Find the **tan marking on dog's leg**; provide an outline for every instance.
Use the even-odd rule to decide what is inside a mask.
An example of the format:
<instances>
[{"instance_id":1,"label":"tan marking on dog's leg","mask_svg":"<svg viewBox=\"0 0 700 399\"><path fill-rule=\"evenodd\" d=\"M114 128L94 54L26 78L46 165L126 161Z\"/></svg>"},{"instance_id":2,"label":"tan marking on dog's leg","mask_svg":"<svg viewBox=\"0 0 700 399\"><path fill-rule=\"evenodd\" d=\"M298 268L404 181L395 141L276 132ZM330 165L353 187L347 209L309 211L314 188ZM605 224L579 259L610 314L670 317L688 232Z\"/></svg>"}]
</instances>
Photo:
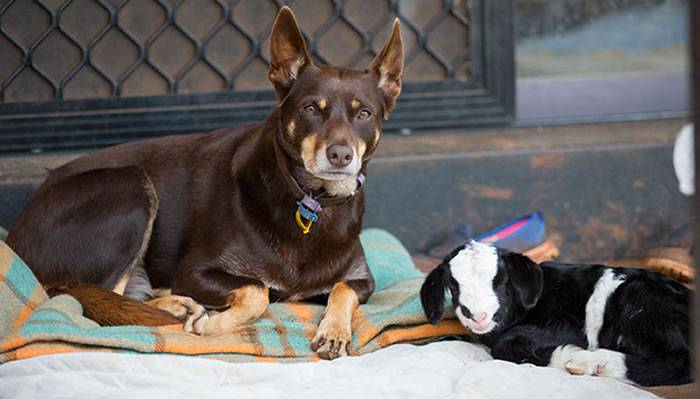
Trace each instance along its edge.
<instances>
[{"instance_id":1,"label":"tan marking on dog's leg","mask_svg":"<svg viewBox=\"0 0 700 399\"><path fill-rule=\"evenodd\" d=\"M149 206L148 213L149 217L142 241L141 245L135 257L129 265L124 273L119 279L112 291L120 295L123 295L132 273L136 265L142 265L145 254L151 239L154 223L159 205L156 190L150 178L144 173L144 185L143 187L148 199Z\"/></svg>"},{"instance_id":2,"label":"tan marking on dog's leg","mask_svg":"<svg viewBox=\"0 0 700 399\"><path fill-rule=\"evenodd\" d=\"M194 323L207 315L206 309L192 298L178 295L167 295L161 297L144 302L144 303L170 313L179 319L185 321L185 331L187 331L188 326L191 327Z\"/></svg>"},{"instance_id":3,"label":"tan marking on dog's leg","mask_svg":"<svg viewBox=\"0 0 700 399\"><path fill-rule=\"evenodd\" d=\"M318 327L317 332L311 343L312 348L322 359L334 359L341 356L345 356L349 354L349 348L352 337L351 323L354 310L359 306L359 302L356 292L343 281L334 285L329 297L324 316Z\"/></svg>"},{"instance_id":4,"label":"tan marking on dog's leg","mask_svg":"<svg viewBox=\"0 0 700 399\"><path fill-rule=\"evenodd\" d=\"M154 289L153 292L154 298L158 298L166 296L172 295L172 290L169 288L156 288L158 289Z\"/></svg>"},{"instance_id":5,"label":"tan marking on dog's leg","mask_svg":"<svg viewBox=\"0 0 700 399\"><path fill-rule=\"evenodd\" d=\"M311 133L306 137L302 140L301 147L301 157L306 169L312 171L315 164L316 158L316 153L317 133Z\"/></svg>"},{"instance_id":6,"label":"tan marking on dog's leg","mask_svg":"<svg viewBox=\"0 0 700 399\"><path fill-rule=\"evenodd\" d=\"M323 99L323 98L319 100L317 104L318 104L319 109L322 110L326 108L327 104L326 99Z\"/></svg>"},{"instance_id":7,"label":"tan marking on dog's leg","mask_svg":"<svg viewBox=\"0 0 700 399\"><path fill-rule=\"evenodd\" d=\"M361 105L359 101L355 99L353 99L351 103L351 105L352 109L356 109L360 107L360 105Z\"/></svg>"},{"instance_id":8,"label":"tan marking on dog's leg","mask_svg":"<svg viewBox=\"0 0 700 399\"><path fill-rule=\"evenodd\" d=\"M229 332L239 326L251 323L260 317L265 311L269 303L269 290L266 286L250 285L235 289L229 296L229 300L231 304L229 308L218 313L212 312L212 316L206 316L196 321L189 330L186 327L185 331L194 333L200 335L215 335Z\"/></svg>"}]
</instances>

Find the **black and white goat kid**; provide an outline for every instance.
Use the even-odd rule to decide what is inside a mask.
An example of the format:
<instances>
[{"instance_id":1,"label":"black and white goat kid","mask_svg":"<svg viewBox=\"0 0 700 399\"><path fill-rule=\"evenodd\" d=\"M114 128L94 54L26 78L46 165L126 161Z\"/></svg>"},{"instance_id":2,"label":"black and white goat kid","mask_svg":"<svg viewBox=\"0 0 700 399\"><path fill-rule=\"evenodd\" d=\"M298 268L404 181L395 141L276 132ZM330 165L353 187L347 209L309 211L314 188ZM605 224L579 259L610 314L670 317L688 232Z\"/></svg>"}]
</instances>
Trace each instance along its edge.
<instances>
[{"instance_id":1,"label":"black and white goat kid","mask_svg":"<svg viewBox=\"0 0 700 399\"><path fill-rule=\"evenodd\" d=\"M429 274L421 289L421 301L428 320L436 324L444 314L445 291L450 290L457 318L489 347L494 358L520 363L528 363L565 369L571 374L606 376L642 385L667 385L687 383L691 380L688 313L689 291L686 287L660 274L638 269L614 268L597 265L572 265L547 262L538 266L527 257L485 244L472 241L449 254L439 266Z\"/></svg>"}]
</instances>

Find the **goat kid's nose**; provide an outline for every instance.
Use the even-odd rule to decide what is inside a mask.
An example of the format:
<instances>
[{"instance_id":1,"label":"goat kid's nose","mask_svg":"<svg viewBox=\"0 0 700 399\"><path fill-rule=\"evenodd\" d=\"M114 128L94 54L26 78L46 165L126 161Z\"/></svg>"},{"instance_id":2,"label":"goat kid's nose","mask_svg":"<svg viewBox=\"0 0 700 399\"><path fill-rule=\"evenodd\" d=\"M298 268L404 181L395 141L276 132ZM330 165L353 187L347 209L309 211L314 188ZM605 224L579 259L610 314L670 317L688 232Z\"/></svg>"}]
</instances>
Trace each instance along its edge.
<instances>
[{"instance_id":1,"label":"goat kid's nose","mask_svg":"<svg viewBox=\"0 0 700 399\"><path fill-rule=\"evenodd\" d=\"M346 166L350 164L353 158L353 152L352 148L346 145L335 144L328 147L326 153L328 159L331 164L335 167L341 168Z\"/></svg>"},{"instance_id":2,"label":"goat kid's nose","mask_svg":"<svg viewBox=\"0 0 700 399\"><path fill-rule=\"evenodd\" d=\"M484 322L487 318L487 314L485 312L481 312L476 314L475 313L472 318L475 322L480 323Z\"/></svg>"}]
</instances>

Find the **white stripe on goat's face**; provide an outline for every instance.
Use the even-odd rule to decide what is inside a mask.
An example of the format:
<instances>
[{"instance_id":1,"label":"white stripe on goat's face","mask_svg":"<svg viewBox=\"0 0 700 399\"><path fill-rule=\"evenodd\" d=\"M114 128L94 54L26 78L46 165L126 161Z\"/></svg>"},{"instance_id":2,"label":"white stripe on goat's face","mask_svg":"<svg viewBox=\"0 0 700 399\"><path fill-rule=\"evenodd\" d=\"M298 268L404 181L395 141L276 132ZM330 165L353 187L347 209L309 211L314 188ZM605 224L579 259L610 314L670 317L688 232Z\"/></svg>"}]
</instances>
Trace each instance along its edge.
<instances>
[{"instance_id":1,"label":"white stripe on goat's face","mask_svg":"<svg viewBox=\"0 0 700 399\"><path fill-rule=\"evenodd\" d=\"M493 281L498 271L498 256L496 248L487 244L471 241L455 256L449 262L451 275L458 284L459 292L459 306L455 310L457 316L461 323L477 334L484 334L493 330L497 325L493 320L494 315L501 306L493 287ZM470 314L465 314L460 306L466 307Z\"/></svg>"}]
</instances>

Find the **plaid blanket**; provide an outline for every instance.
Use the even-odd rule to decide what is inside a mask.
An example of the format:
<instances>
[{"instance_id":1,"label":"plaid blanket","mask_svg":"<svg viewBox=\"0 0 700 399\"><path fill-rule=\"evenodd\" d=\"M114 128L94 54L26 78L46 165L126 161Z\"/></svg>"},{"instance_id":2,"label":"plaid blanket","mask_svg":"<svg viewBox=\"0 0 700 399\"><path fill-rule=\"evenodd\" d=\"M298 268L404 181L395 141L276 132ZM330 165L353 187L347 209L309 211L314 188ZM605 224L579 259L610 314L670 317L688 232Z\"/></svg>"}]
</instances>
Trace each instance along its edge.
<instances>
[{"instance_id":1,"label":"plaid blanket","mask_svg":"<svg viewBox=\"0 0 700 399\"><path fill-rule=\"evenodd\" d=\"M323 311L323 306L303 303L272 303L265 314L253 324L239 327L230 333L214 337L200 337L185 333L180 325L157 327L130 326L102 327L82 315L81 305L72 297L65 295L49 298L28 267L5 243L0 241L0 363L54 353L97 351L184 354L209 357L230 361L269 361L282 362L318 360L309 346ZM376 280L376 290L366 304L360 306L353 316L353 338L351 351L353 355L364 354L395 343L424 341L448 335L465 334L465 329L452 317L438 325L427 324L418 296L423 277L414 267L409 255L397 239L383 230L372 229L362 232L361 239L369 266Z\"/></svg>"}]
</instances>

